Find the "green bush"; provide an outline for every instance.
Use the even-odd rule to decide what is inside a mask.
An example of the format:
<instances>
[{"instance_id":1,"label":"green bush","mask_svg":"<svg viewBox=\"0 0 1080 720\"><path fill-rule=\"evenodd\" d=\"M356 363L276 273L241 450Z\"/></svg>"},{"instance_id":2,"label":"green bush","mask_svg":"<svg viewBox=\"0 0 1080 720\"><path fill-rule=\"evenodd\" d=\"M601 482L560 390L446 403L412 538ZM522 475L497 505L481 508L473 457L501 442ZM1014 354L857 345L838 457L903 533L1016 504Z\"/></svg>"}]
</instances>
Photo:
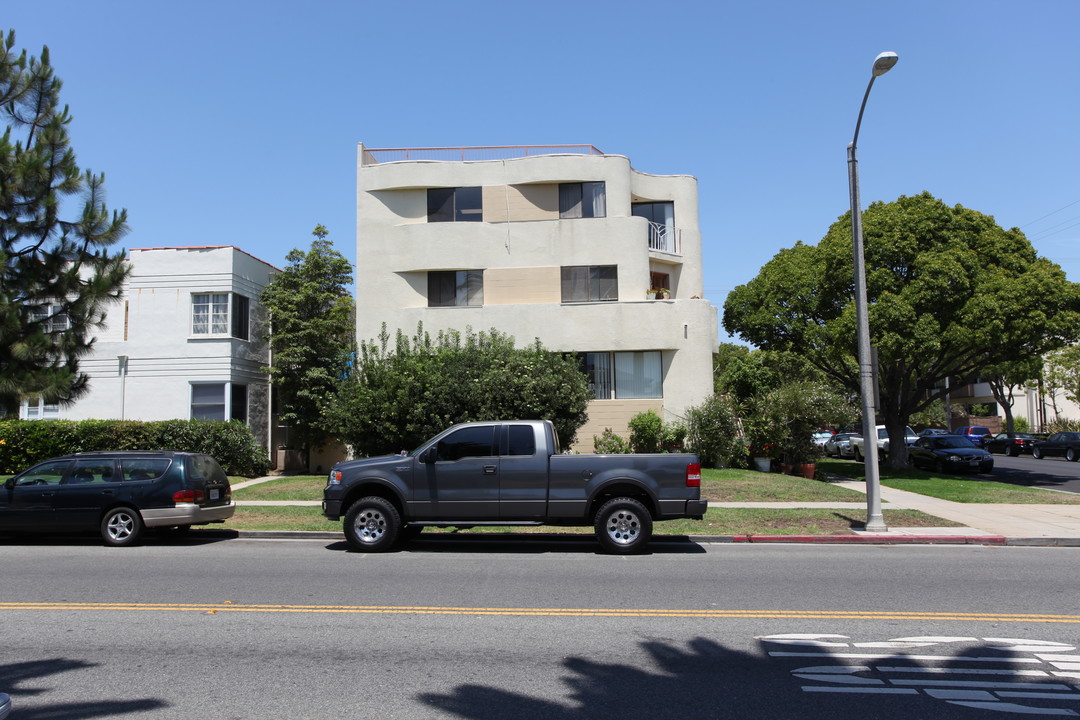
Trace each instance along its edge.
<instances>
[{"instance_id":1,"label":"green bush","mask_svg":"<svg viewBox=\"0 0 1080 720\"><path fill-rule=\"evenodd\" d=\"M656 453L660 452L664 434L664 424L662 418L653 410L651 409L633 416L628 423L628 428L630 432L629 445L634 453Z\"/></svg>"},{"instance_id":2,"label":"green bush","mask_svg":"<svg viewBox=\"0 0 1080 720\"><path fill-rule=\"evenodd\" d=\"M1030 433L1031 431L1030 425L1026 417L1014 417L1014 431L1019 432Z\"/></svg>"},{"instance_id":3,"label":"green bush","mask_svg":"<svg viewBox=\"0 0 1080 720\"><path fill-rule=\"evenodd\" d=\"M1052 434L1058 432L1080 432L1080 420L1058 417L1044 424L1044 432Z\"/></svg>"},{"instance_id":4,"label":"green bush","mask_svg":"<svg viewBox=\"0 0 1080 720\"><path fill-rule=\"evenodd\" d=\"M627 454L631 452L629 445L622 437L613 432L612 428L606 428L600 436L594 436L594 452L598 454Z\"/></svg>"},{"instance_id":5,"label":"green bush","mask_svg":"<svg viewBox=\"0 0 1080 720\"><path fill-rule=\"evenodd\" d=\"M240 421L225 422L194 420L177 420L150 422L102 420L68 421L34 421L0 420L0 474L12 475L48 458L79 452L106 450L176 450L205 453L217 459L227 474L251 477L264 475L270 468L266 449L258 446L246 424Z\"/></svg>"},{"instance_id":6,"label":"green bush","mask_svg":"<svg viewBox=\"0 0 1080 720\"><path fill-rule=\"evenodd\" d=\"M729 467L742 465L745 461L747 449L741 437L738 418L738 408L727 396L713 395L701 405L689 409L687 414L688 422L686 437L690 450L698 455L703 466L710 467Z\"/></svg>"}]
</instances>

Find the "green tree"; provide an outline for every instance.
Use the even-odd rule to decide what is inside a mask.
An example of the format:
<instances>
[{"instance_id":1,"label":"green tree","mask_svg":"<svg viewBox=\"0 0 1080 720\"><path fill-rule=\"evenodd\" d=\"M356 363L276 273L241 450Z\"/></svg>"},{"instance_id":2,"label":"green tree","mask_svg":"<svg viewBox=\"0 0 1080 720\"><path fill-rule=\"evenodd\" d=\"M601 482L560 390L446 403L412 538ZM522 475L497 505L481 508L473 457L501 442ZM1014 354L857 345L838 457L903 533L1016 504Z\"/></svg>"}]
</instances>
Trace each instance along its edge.
<instances>
[{"instance_id":1,"label":"green tree","mask_svg":"<svg viewBox=\"0 0 1080 720\"><path fill-rule=\"evenodd\" d=\"M1080 404L1080 345L1074 345L1049 353L1044 359L1044 364L1042 370L1043 388L1050 398L1055 415L1061 415L1056 401L1059 393L1074 404Z\"/></svg>"},{"instance_id":2,"label":"green tree","mask_svg":"<svg viewBox=\"0 0 1080 720\"><path fill-rule=\"evenodd\" d=\"M333 412L338 436L366 456L412 449L456 422L525 419L552 420L564 448L573 442L577 429L587 420L586 407L590 396L587 380L575 357L545 350L538 339L528 347L516 349L513 338L493 329L489 332L441 331L434 340L420 325L412 339L399 330L392 351L385 324L379 340L361 343L355 367L340 388Z\"/></svg>"},{"instance_id":3,"label":"green tree","mask_svg":"<svg viewBox=\"0 0 1080 720\"><path fill-rule=\"evenodd\" d=\"M1012 407L1015 399L1015 389L1023 386L1027 383L1038 378L1042 369L1043 361L1040 356L1032 356L1003 364L987 369L984 373L994 398L1005 414L1006 423L1005 428L1006 432L1011 434L1016 431Z\"/></svg>"},{"instance_id":4,"label":"green tree","mask_svg":"<svg viewBox=\"0 0 1080 720\"><path fill-rule=\"evenodd\" d=\"M352 269L348 260L335 250L324 225L317 225L311 234L316 237L307 253L295 248L285 257L289 265L264 288L261 300L268 312L270 320L269 340L273 363L266 369L277 392L281 420L290 425L291 437L298 445L306 461L312 448L322 445L333 432L326 413L355 354L354 302L349 289L352 282Z\"/></svg>"},{"instance_id":5,"label":"green tree","mask_svg":"<svg viewBox=\"0 0 1080 720\"><path fill-rule=\"evenodd\" d=\"M71 403L87 391L88 376L80 370L79 360L91 351L94 330L105 322L105 311L119 296L128 271L122 249L111 250L127 232L126 211L109 213L105 204L104 175L80 170L66 130L72 119L67 107L60 105L61 81L53 74L47 46L38 57L16 52L14 30L0 42L0 107L7 126L0 140L0 365L0 414L16 416L21 399L40 396L50 403Z\"/></svg>"},{"instance_id":6,"label":"green tree","mask_svg":"<svg viewBox=\"0 0 1080 720\"><path fill-rule=\"evenodd\" d=\"M880 415L890 435L890 464L897 468L907 463L902 434L910 416L946 393L937 383L948 376L961 383L974 381L984 369L1021 357L1037 356L1075 341L1080 334L1080 287L1068 281L1060 267L1039 256L1019 229L1004 230L989 216L960 206L950 207L926 193L888 203L874 202L863 215L871 339L878 352ZM793 350L851 393L857 393L856 334L850 218L847 214L834 223L817 247L800 243L779 253L748 283L732 290L725 303L723 323L727 331L766 350Z\"/></svg>"}]
</instances>

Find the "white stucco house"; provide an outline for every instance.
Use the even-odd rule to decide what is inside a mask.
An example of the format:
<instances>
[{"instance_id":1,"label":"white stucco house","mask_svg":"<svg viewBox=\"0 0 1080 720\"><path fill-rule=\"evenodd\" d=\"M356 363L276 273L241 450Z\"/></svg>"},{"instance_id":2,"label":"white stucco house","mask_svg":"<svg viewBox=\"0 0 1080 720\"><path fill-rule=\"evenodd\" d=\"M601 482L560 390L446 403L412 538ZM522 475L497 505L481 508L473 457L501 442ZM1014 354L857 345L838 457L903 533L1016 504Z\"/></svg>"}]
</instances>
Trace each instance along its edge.
<instances>
[{"instance_id":1,"label":"white stucco house","mask_svg":"<svg viewBox=\"0 0 1080 720\"><path fill-rule=\"evenodd\" d=\"M89 392L72 405L64 407L24 400L20 415L24 419L91 419L152 420L183 419L245 420L262 446L270 447L270 398L268 378L261 368L270 364L264 314L259 302L260 293L278 271L275 267L233 246L138 248L129 252L131 271L119 302L108 308L107 325L97 333L92 353L81 360L80 367L89 377Z\"/></svg>"},{"instance_id":2,"label":"white stucco house","mask_svg":"<svg viewBox=\"0 0 1080 720\"><path fill-rule=\"evenodd\" d=\"M399 328L412 335L420 321L427 331L498 328L524 346L539 338L547 349L577 354L590 379L595 398L588 407L589 423L578 431L577 448L592 451L592 437L607 427L625 434L627 421L636 413L652 408L669 420L681 419L688 408L705 400L712 392L712 358L718 343L717 309L704 298L696 179L690 175L658 176L636 171L625 156L605 154L591 146L372 149L358 145L357 190L357 334L360 341L376 338L384 321L392 335Z\"/></svg>"}]
</instances>

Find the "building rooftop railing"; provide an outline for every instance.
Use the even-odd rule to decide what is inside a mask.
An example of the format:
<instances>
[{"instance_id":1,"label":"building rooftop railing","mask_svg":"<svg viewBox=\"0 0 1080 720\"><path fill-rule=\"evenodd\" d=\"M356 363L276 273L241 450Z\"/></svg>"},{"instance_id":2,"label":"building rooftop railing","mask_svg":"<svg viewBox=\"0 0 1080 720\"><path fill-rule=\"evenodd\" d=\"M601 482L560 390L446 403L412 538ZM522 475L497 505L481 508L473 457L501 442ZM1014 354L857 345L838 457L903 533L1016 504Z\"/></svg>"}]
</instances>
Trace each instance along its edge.
<instances>
[{"instance_id":1,"label":"building rooftop railing","mask_svg":"<svg viewBox=\"0 0 1080 720\"><path fill-rule=\"evenodd\" d=\"M393 148L365 149L365 159L375 163L416 160L457 161L476 161L509 159L552 154L570 154L605 155L593 145L537 145L503 146L451 147L406 148Z\"/></svg>"}]
</instances>

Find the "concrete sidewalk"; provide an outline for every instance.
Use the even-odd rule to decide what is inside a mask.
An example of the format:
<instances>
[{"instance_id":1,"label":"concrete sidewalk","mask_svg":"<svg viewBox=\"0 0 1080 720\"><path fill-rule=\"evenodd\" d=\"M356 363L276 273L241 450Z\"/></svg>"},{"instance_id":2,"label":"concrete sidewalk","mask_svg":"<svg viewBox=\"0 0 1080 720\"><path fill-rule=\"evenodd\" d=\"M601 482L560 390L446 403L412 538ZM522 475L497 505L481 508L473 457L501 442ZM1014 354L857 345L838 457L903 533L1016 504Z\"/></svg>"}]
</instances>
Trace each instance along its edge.
<instances>
[{"instance_id":1,"label":"concrete sidewalk","mask_svg":"<svg viewBox=\"0 0 1080 720\"><path fill-rule=\"evenodd\" d=\"M890 527L883 533L856 531L854 535L778 536L692 536L693 540L703 542L792 542L908 544L915 543L1080 546L1080 505L1032 504L972 504L955 502L881 486L883 510L910 509L962 524L958 527ZM866 504L861 502L709 502L709 508L820 509L842 509L865 516ZM236 506L320 506L320 501L250 501L238 500ZM865 483L860 481L839 481L832 484L865 493ZM284 536L281 532L240 531L243 537ZM234 484L234 490L278 478L266 477ZM323 533L299 533L295 536L309 536Z\"/></svg>"}]
</instances>

